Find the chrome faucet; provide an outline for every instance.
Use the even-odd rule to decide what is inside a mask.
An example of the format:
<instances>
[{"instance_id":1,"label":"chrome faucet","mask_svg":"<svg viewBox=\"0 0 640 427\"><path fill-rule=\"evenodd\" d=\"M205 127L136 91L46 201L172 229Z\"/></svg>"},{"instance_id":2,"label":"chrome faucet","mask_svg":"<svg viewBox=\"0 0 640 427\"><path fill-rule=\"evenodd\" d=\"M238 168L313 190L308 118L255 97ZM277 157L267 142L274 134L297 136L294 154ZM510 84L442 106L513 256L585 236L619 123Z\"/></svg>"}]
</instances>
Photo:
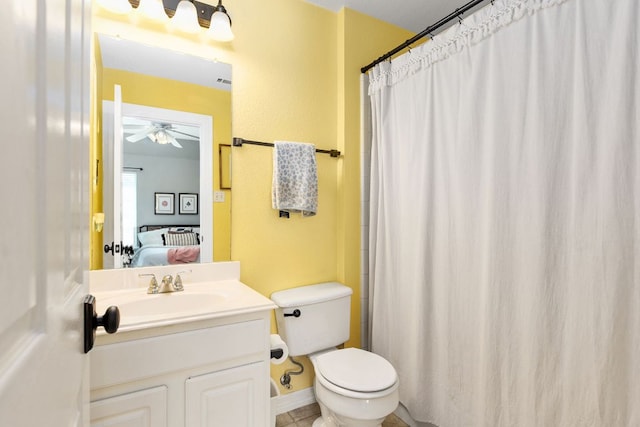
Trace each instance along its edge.
<instances>
[{"instance_id":1,"label":"chrome faucet","mask_svg":"<svg viewBox=\"0 0 640 427\"><path fill-rule=\"evenodd\" d=\"M180 291L184 290L181 279L178 273L176 277L176 281L174 283L172 275L165 275L162 279L161 283L159 286L155 274L150 273L148 274L139 274L138 277L151 277L149 285L147 289L147 293L150 294L167 293Z\"/></svg>"},{"instance_id":2,"label":"chrome faucet","mask_svg":"<svg viewBox=\"0 0 640 427\"><path fill-rule=\"evenodd\" d=\"M173 278L172 275L165 275L162 279L161 283L160 288L157 293L165 293L184 290L182 289L177 289L173 282Z\"/></svg>"}]
</instances>

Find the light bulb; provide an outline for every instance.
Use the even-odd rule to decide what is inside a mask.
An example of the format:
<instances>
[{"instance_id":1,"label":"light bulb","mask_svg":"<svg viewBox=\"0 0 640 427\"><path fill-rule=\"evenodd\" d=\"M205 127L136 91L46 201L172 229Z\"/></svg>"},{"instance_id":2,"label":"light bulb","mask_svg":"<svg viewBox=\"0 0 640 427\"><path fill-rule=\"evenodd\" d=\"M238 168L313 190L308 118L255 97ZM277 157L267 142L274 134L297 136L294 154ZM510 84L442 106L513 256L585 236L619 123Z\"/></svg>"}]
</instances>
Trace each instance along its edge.
<instances>
[{"instance_id":1,"label":"light bulb","mask_svg":"<svg viewBox=\"0 0 640 427\"><path fill-rule=\"evenodd\" d=\"M141 0L137 9L142 15L149 19L157 21L167 21L168 17L165 12L162 0Z\"/></svg>"},{"instance_id":2,"label":"light bulb","mask_svg":"<svg viewBox=\"0 0 640 427\"><path fill-rule=\"evenodd\" d=\"M165 130L161 129L156 132L155 136L156 138L156 142L159 144L167 144L169 143L169 139L167 134Z\"/></svg>"},{"instance_id":3,"label":"light bulb","mask_svg":"<svg viewBox=\"0 0 640 427\"><path fill-rule=\"evenodd\" d=\"M231 29L231 24L229 16L225 13L221 11L217 11L212 14L209 28L207 33L212 39L223 42L227 42L234 39L234 35Z\"/></svg>"},{"instance_id":4,"label":"light bulb","mask_svg":"<svg viewBox=\"0 0 640 427\"><path fill-rule=\"evenodd\" d=\"M192 33L196 33L200 28L197 10L194 4L187 0L181 0L177 7L174 15L170 22L172 27L185 32Z\"/></svg>"}]
</instances>

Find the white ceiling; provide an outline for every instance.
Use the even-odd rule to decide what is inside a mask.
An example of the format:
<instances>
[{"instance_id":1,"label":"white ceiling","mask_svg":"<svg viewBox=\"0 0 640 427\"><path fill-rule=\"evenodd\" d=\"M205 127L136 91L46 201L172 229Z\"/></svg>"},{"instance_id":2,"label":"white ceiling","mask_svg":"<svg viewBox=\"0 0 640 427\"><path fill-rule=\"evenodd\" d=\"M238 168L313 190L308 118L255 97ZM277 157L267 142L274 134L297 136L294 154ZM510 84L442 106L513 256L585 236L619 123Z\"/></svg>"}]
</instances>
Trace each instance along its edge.
<instances>
[{"instance_id":1,"label":"white ceiling","mask_svg":"<svg viewBox=\"0 0 640 427\"><path fill-rule=\"evenodd\" d=\"M466 4L470 0L305 0L308 2L335 12L339 11L343 6L390 23L413 32L418 33L447 15Z\"/></svg>"}]
</instances>

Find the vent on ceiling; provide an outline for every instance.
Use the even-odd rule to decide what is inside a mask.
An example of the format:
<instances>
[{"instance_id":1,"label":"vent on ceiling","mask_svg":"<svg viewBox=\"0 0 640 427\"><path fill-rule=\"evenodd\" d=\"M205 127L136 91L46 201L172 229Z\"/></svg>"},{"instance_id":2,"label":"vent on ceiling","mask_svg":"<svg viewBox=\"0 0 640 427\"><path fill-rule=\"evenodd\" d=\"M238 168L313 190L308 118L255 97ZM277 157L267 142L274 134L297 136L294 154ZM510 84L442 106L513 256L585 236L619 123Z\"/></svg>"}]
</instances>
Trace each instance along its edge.
<instances>
[{"instance_id":1,"label":"vent on ceiling","mask_svg":"<svg viewBox=\"0 0 640 427\"><path fill-rule=\"evenodd\" d=\"M228 84L226 85L231 85L231 80L220 78L218 78L217 81L219 83Z\"/></svg>"}]
</instances>

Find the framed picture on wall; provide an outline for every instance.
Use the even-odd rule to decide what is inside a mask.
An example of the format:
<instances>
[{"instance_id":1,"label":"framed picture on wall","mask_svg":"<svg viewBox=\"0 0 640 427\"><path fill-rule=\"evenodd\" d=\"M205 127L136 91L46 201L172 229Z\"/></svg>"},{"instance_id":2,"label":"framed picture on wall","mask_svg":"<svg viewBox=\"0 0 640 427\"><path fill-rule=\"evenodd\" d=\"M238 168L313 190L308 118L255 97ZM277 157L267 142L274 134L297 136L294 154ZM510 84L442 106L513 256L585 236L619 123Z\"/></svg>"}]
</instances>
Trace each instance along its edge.
<instances>
[{"instance_id":1,"label":"framed picture on wall","mask_svg":"<svg viewBox=\"0 0 640 427\"><path fill-rule=\"evenodd\" d=\"M155 215L174 215L175 213L174 204L175 206L175 193L167 193L155 192Z\"/></svg>"},{"instance_id":2,"label":"framed picture on wall","mask_svg":"<svg viewBox=\"0 0 640 427\"><path fill-rule=\"evenodd\" d=\"M179 193L179 214L184 215L198 215L198 193Z\"/></svg>"}]
</instances>

